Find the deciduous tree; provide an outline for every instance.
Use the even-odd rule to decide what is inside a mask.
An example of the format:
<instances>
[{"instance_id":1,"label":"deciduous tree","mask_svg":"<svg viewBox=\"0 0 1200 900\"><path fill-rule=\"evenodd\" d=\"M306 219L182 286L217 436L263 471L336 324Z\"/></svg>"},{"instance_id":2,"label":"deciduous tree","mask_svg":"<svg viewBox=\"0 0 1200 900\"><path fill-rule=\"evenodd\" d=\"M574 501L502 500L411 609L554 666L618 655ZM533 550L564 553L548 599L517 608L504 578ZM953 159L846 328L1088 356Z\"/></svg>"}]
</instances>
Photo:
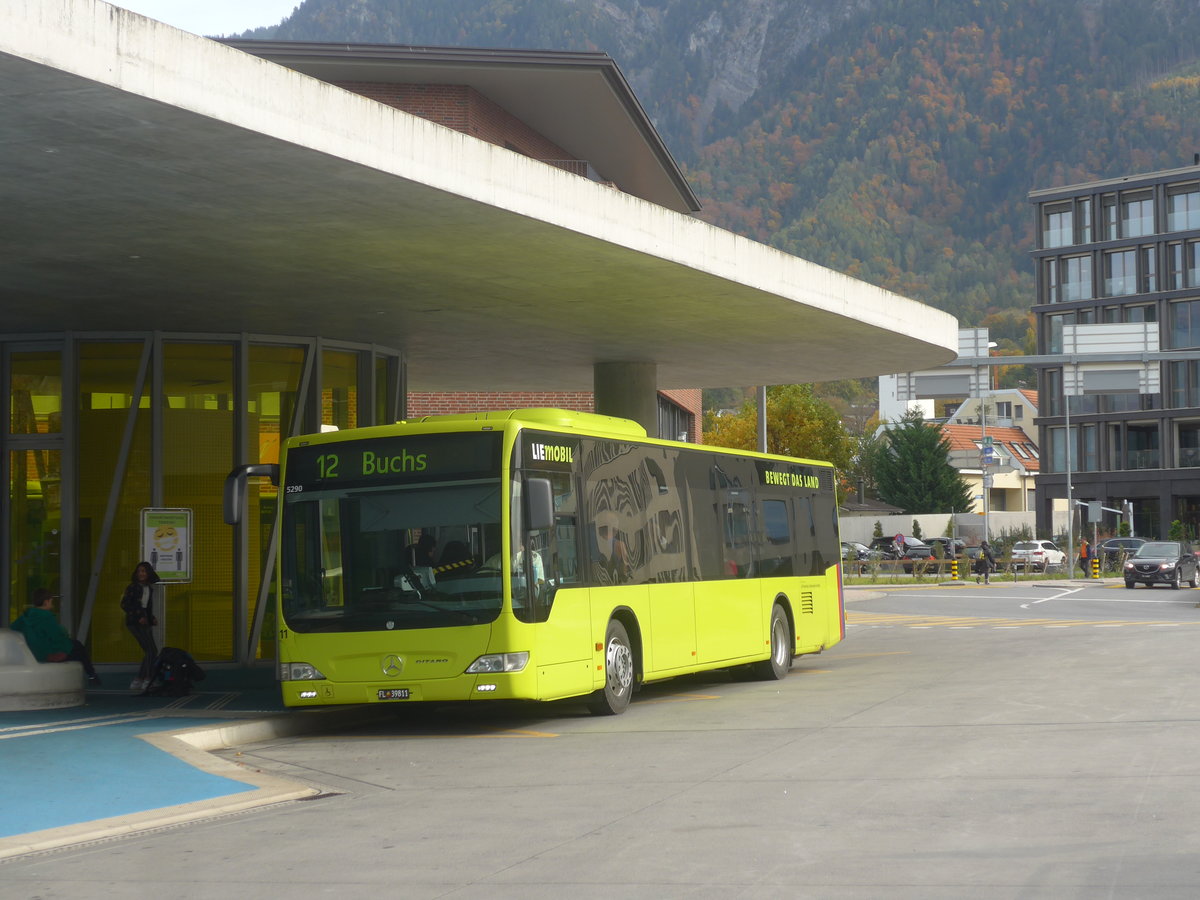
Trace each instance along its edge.
<instances>
[{"instance_id":1,"label":"deciduous tree","mask_svg":"<svg viewBox=\"0 0 1200 900\"><path fill-rule=\"evenodd\" d=\"M771 386L767 390L767 450L772 453L828 461L837 467L840 480L851 465L852 442L836 410L828 403L817 398L810 385ZM757 403L748 400L737 414L712 417L705 424L705 443L712 445L751 450L757 449Z\"/></svg>"}]
</instances>

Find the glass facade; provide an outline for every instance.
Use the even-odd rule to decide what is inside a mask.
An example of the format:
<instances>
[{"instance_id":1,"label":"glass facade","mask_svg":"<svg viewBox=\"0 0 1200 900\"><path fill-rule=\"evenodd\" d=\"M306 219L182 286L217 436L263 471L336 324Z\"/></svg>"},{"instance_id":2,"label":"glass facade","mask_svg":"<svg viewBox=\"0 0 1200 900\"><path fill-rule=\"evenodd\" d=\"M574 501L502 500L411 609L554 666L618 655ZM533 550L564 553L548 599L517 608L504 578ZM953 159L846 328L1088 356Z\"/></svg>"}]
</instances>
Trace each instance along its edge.
<instances>
[{"instance_id":1,"label":"glass facade","mask_svg":"<svg viewBox=\"0 0 1200 900\"><path fill-rule=\"evenodd\" d=\"M10 497L2 521L5 551L0 563L8 587L4 622L20 614L33 588L43 585L62 595L59 614L66 626L87 642L97 663L132 663L141 652L124 625L119 598L141 556L141 511L146 508L185 508L192 514L192 579L158 588L158 644L183 647L203 661L248 661L273 655L271 607L258 608L273 599L269 549L277 504L277 489L263 479L248 480L248 515L237 529L223 523L223 481L236 464L278 461L283 437L315 429L319 422L345 428L396 420L400 416L398 384L402 365L397 350L301 338L132 335L125 340L71 333L56 341L1 344L9 408L1 455Z\"/></svg>"},{"instance_id":2,"label":"glass facade","mask_svg":"<svg viewBox=\"0 0 1200 900\"><path fill-rule=\"evenodd\" d=\"M1153 200L1149 191L1132 194L1123 194L1121 199L1122 215L1122 237L1135 237L1149 235L1155 232L1154 221Z\"/></svg>"},{"instance_id":3,"label":"glass facade","mask_svg":"<svg viewBox=\"0 0 1200 900\"><path fill-rule=\"evenodd\" d=\"M1159 518L1180 507L1178 496L1200 496L1200 437L1200 362L1186 356L1200 350L1200 218L1200 164L1186 171L1178 170L1078 186L1067 191L1038 191L1030 199L1036 204L1038 229L1036 314L1039 352L1052 355L1065 352L1064 326L1099 321L1105 323L1157 323L1159 349L1182 352L1157 364L1160 387L1153 393L1084 394L1070 398L1074 499L1132 500L1139 535L1163 536L1171 522ZM1065 511L1067 444L1064 431L1063 371L1056 362L1041 366L1041 438L1047 453L1038 487L1039 528L1046 527L1051 510ZM1101 359L1075 361L1084 372L1106 373ZM1184 523L1200 531L1200 519L1193 517Z\"/></svg>"},{"instance_id":4,"label":"glass facade","mask_svg":"<svg viewBox=\"0 0 1200 900\"><path fill-rule=\"evenodd\" d=\"M1114 251L1104 254L1104 292L1106 296L1115 296L1132 294L1137 291L1136 251L1129 249L1128 250Z\"/></svg>"},{"instance_id":5,"label":"glass facade","mask_svg":"<svg viewBox=\"0 0 1200 900\"><path fill-rule=\"evenodd\" d=\"M62 371L61 354L51 349L31 349L9 353L6 358L6 380L9 387L9 413L7 430L9 498L6 524L10 542L18 542L24 549L22 553L12 554L7 584L15 616L28 601L34 588L44 586L56 593L61 593L60 566L62 551Z\"/></svg>"},{"instance_id":6,"label":"glass facade","mask_svg":"<svg viewBox=\"0 0 1200 900\"><path fill-rule=\"evenodd\" d=\"M149 341L139 342L83 342L77 349L77 417L73 455L80 464L76 516L77 528L75 586L71 599L72 611L87 603L93 565L99 559L98 579L91 597L94 611L89 636L93 661L100 663L131 661L140 658L139 646L125 628L119 600L140 558L140 509L152 506L151 483L152 438L150 408L151 379Z\"/></svg>"},{"instance_id":7,"label":"glass facade","mask_svg":"<svg viewBox=\"0 0 1200 900\"><path fill-rule=\"evenodd\" d=\"M1170 321L1170 330L1168 346L1172 349L1183 349L1200 347L1200 300L1190 300L1171 303L1169 307Z\"/></svg>"},{"instance_id":8,"label":"glass facade","mask_svg":"<svg viewBox=\"0 0 1200 900\"><path fill-rule=\"evenodd\" d=\"M245 452L248 462L279 463L282 438L300 431L298 419L303 410L299 389L305 358L305 347L253 344L247 350L247 387L245 409L249 445ZM273 612L276 586L271 569L269 554L278 502L278 488L266 479L247 479L247 514L245 520L247 543L247 618L253 622L260 603L265 604L264 621L256 651L258 657L269 656L274 626Z\"/></svg>"},{"instance_id":9,"label":"glass facade","mask_svg":"<svg viewBox=\"0 0 1200 900\"><path fill-rule=\"evenodd\" d=\"M168 588L170 602L165 604L166 632L174 646L188 646L197 660L226 660L234 657L234 597L230 588L235 574L228 541L211 540L230 531L223 521L223 484L235 461L234 345L171 342L162 344L162 389L158 405L162 415L161 490L154 506L192 509L193 547L192 582Z\"/></svg>"},{"instance_id":10,"label":"glass facade","mask_svg":"<svg viewBox=\"0 0 1200 900\"><path fill-rule=\"evenodd\" d=\"M1200 184L1193 183L1170 188L1167 192L1168 207L1167 212L1167 227L1169 231L1180 231L1200 228Z\"/></svg>"}]
</instances>

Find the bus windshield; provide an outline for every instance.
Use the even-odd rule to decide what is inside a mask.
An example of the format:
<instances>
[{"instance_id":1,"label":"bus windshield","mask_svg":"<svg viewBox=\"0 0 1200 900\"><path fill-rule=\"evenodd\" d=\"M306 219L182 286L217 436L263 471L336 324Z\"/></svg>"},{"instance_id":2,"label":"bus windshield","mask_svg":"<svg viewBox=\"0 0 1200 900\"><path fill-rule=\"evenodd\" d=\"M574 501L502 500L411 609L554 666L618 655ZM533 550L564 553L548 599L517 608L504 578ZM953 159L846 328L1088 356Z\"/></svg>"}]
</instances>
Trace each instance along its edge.
<instances>
[{"instance_id":1,"label":"bus windshield","mask_svg":"<svg viewBox=\"0 0 1200 900\"><path fill-rule=\"evenodd\" d=\"M497 477L426 483L376 485L346 489L319 488L287 495L282 528L282 613L287 627L298 632L348 632L443 627L486 623L495 620L502 609L502 574L492 558L501 552L501 481Z\"/></svg>"}]
</instances>

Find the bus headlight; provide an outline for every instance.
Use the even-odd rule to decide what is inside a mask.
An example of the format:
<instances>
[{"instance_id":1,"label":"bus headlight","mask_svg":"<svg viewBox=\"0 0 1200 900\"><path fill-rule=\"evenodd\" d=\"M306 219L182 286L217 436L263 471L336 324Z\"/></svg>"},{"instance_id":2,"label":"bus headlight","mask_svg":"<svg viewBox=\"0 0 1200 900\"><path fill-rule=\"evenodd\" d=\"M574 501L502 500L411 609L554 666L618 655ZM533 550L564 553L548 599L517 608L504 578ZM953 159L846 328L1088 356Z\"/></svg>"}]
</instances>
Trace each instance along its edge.
<instances>
[{"instance_id":1,"label":"bus headlight","mask_svg":"<svg viewBox=\"0 0 1200 900\"><path fill-rule=\"evenodd\" d=\"M326 676L313 665L303 662L280 662L278 675L280 681L324 680Z\"/></svg>"},{"instance_id":2,"label":"bus headlight","mask_svg":"<svg viewBox=\"0 0 1200 900\"><path fill-rule=\"evenodd\" d=\"M472 674L521 672L526 666L529 658L529 652L515 652L511 653L490 654L479 657L466 669L466 673Z\"/></svg>"}]
</instances>

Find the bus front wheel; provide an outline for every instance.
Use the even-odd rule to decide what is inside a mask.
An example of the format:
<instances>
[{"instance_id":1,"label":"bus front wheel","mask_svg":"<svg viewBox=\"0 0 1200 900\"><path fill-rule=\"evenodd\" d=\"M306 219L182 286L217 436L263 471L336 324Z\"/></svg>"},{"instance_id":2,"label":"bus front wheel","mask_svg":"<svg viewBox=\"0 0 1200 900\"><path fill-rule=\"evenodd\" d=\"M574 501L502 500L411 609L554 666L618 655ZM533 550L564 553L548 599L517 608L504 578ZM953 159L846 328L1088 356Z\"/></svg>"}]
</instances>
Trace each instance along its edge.
<instances>
[{"instance_id":1,"label":"bus front wheel","mask_svg":"<svg viewBox=\"0 0 1200 900\"><path fill-rule=\"evenodd\" d=\"M593 693L588 703L591 713L598 715L616 715L624 712L630 702L634 680L634 668L633 655L626 629L620 621L613 619L608 624L605 641L605 687Z\"/></svg>"},{"instance_id":2,"label":"bus front wheel","mask_svg":"<svg viewBox=\"0 0 1200 900\"><path fill-rule=\"evenodd\" d=\"M785 677L790 669L795 641L791 633L786 613L781 605L777 604L773 607L770 625L770 659L752 664L750 670L754 677L760 680L779 680Z\"/></svg>"}]
</instances>

